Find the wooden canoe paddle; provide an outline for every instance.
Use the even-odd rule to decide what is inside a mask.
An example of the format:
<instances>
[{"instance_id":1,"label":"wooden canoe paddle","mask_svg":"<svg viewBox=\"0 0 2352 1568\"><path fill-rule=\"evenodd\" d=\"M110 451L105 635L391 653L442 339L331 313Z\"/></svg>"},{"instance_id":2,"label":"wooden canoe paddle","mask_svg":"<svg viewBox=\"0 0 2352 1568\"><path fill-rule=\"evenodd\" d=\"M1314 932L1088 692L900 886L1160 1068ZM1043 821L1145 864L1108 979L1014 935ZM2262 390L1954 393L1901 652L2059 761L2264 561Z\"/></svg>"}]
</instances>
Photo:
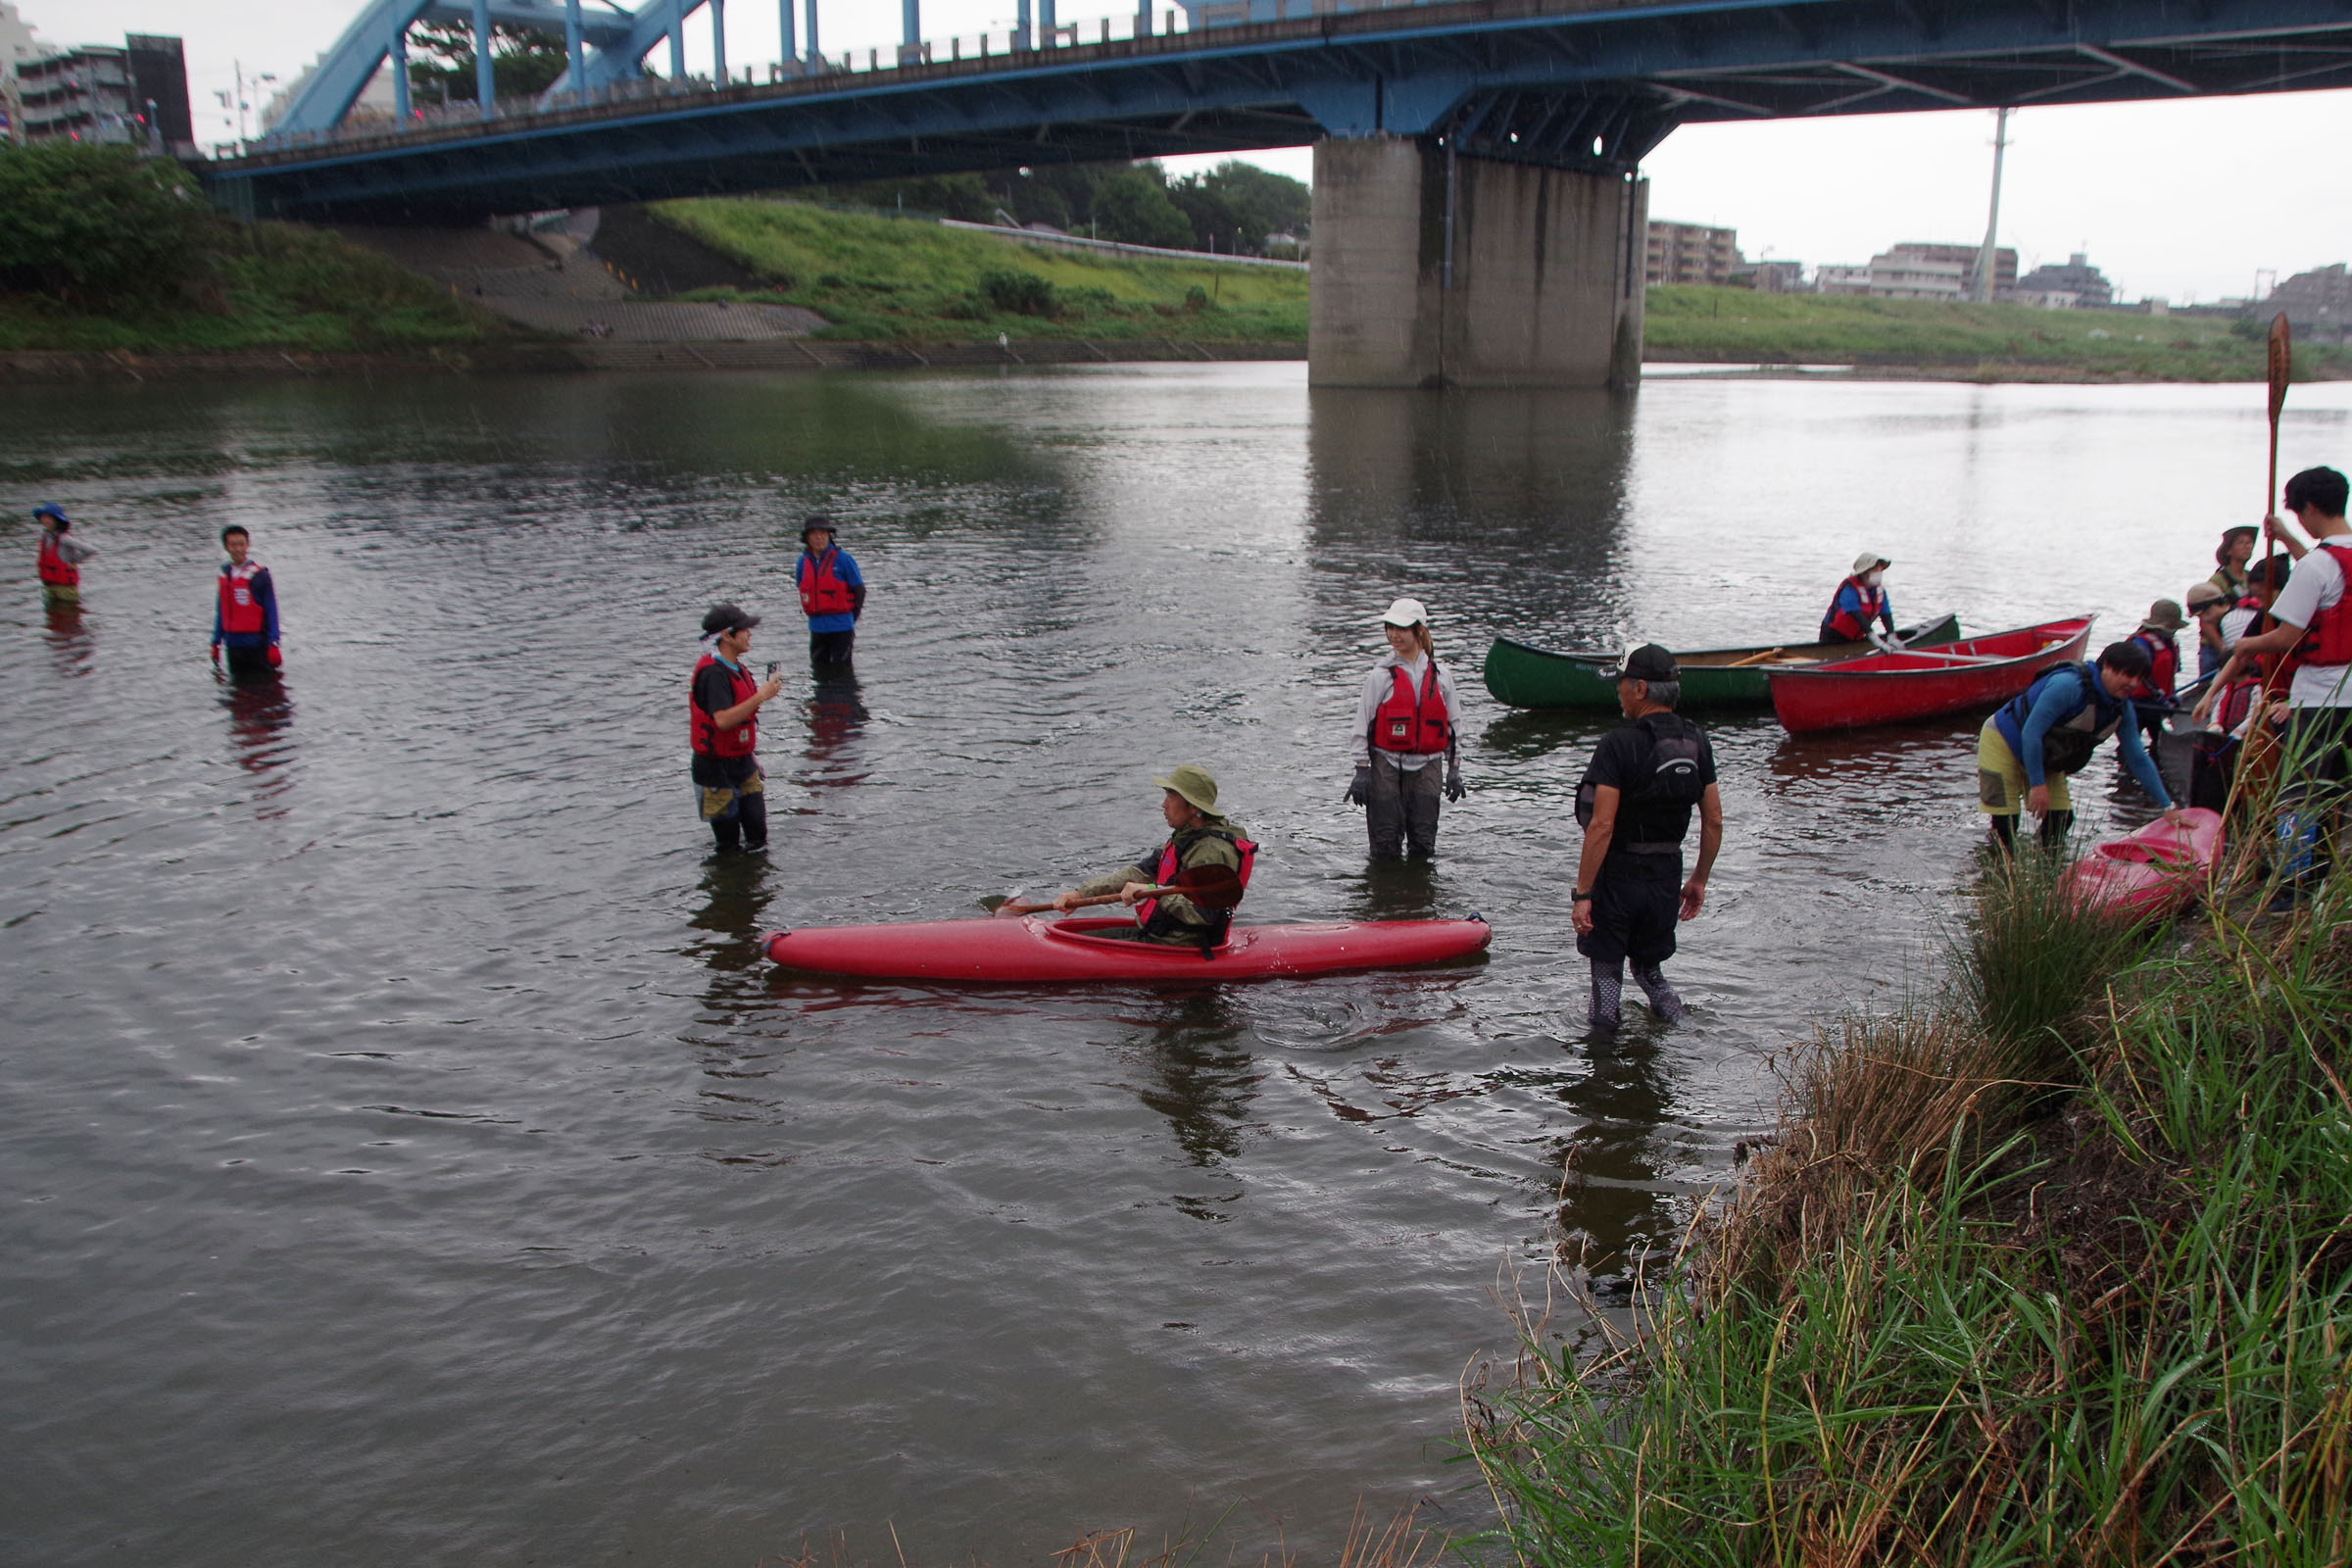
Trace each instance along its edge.
<instances>
[{"instance_id":1,"label":"wooden canoe paddle","mask_svg":"<svg viewBox=\"0 0 2352 1568\"><path fill-rule=\"evenodd\" d=\"M2291 373L2291 329L2286 314L2280 313L2274 317L2268 335L2269 467L2265 507L2266 518L2275 514L2278 504L2278 454L2280 417ZM2277 543L2265 526L2265 577L2274 601L2278 592L2273 574ZM2274 623L2267 610L2258 615L2252 629L2257 634L2269 629Z\"/></svg>"},{"instance_id":2,"label":"wooden canoe paddle","mask_svg":"<svg viewBox=\"0 0 2352 1568\"><path fill-rule=\"evenodd\" d=\"M1730 668L1740 668L1766 662L1775 659L1786 651L1786 647L1777 647L1760 651L1733 662L1723 667Z\"/></svg>"},{"instance_id":3,"label":"wooden canoe paddle","mask_svg":"<svg viewBox=\"0 0 2352 1568\"><path fill-rule=\"evenodd\" d=\"M1238 874L1230 867L1213 865L1181 870L1170 883L1154 888L1154 895L1180 894L1205 908L1231 909L1240 904L1244 889ZM1007 898L993 911L999 915L1049 912L1055 908L1052 903L1021 903ZM1120 902L1120 892L1092 896L1076 902L1077 908Z\"/></svg>"}]
</instances>

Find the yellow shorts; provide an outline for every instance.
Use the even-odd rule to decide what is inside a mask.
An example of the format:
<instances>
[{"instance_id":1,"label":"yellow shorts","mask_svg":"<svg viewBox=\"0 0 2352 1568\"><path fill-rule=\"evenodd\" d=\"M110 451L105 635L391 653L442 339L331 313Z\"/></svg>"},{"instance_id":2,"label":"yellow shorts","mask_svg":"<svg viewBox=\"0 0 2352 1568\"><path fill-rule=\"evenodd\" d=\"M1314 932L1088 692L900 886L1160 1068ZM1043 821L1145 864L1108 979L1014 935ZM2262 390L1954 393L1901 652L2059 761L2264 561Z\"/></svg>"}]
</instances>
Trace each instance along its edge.
<instances>
[{"instance_id":1,"label":"yellow shorts","mask_svg":"<svg viewBox=\"0 0 2352 1568\"><path fill-rule=\"evenodd\" d=\"M757 770L736 786L698 787L701 819L708 821L725 815L734 808L738 798L763 794L763 772Z\"/></svg>"},{"instance_id":2,"label":"yellow shorts","mask_svg":"<svg viewBox=\"0 0 2352 1568\"><path fill-rule=\"evenodd\" d=\"M2024 766L1994 723L1987 721L1981 730L1978 746L1979 810L1985 815L2018 816L2029 786ZM2071 810L2071 797L2067 773L2044 769L2050 810Z\"/></svg>"}]
</instances>

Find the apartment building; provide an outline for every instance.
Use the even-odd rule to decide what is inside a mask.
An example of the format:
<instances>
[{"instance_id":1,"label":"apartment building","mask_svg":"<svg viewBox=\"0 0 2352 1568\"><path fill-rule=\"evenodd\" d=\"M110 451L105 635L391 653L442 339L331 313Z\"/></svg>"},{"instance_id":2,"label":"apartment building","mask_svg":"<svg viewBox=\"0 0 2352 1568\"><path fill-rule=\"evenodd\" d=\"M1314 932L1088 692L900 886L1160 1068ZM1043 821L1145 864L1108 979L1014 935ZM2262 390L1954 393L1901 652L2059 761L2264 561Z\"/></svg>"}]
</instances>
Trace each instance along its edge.
<instances>
[{"instance_id":1,"label":"apartment building","mask_svg":"<svg viewBox=\"0 0 2352 1568\"><path fill-rule=\"evenodd\" d=\"M176 155L193 155L195 148L182 44L178 37L128 34L122 47L83 46L45 55L18 65L13 73L21 112L20 134L25 142L57 139L148 146Z\"/></svg>"},{"instance_id":2,"label":"apartment building","mask_svg":"<svg viewBox=\"0 0 2352 1568\"><path fill-rule=\"evenodd\" d=\"M1729 286L1733 270L1741 264L1735 228L1658 220L1648 222L1645 281L1650 284L1701 284Z\"/></svg>"}]
</instances>

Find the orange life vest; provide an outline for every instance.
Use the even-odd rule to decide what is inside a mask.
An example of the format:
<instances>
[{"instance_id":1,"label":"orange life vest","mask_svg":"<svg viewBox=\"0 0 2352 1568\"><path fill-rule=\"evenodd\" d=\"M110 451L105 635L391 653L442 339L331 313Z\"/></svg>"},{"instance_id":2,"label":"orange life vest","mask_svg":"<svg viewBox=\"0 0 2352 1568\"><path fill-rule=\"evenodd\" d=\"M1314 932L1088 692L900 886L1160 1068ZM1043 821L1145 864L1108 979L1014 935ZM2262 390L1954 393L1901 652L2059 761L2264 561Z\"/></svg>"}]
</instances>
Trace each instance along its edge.
<instances>
[{"instance_id":1,"label":"orange life vest","mask_svg":"<svg viewBox=\"0 0 2352 1568\"><path fill-rule=\"evenodd\" d=\"M706 653L696 663L689 693L691 746L696 754L732 760L753 755L757 744L757 713L739 725L721 730L714 724L715 715L707 711L694 700L693 688L705 668L722 662ZM742 666L728 666L732 697L731 708L756 696L759 682Z\"/></svg>"},{"instance_id":2,"label":"orange life vest","mask_svg":"<svg viewBox=\"0 0 2352 1568\"><path fill-rule=\"evenodd\" d=\"M1417 697L1402 665L1391 665L1392 689L1388 698L1376 710L1368 734L1370 746L1393 753L1428 755L1447 751L1452 732L1439 683L1435 657L1429 658L1420 692Z\"/></svg>"}]
</instances>

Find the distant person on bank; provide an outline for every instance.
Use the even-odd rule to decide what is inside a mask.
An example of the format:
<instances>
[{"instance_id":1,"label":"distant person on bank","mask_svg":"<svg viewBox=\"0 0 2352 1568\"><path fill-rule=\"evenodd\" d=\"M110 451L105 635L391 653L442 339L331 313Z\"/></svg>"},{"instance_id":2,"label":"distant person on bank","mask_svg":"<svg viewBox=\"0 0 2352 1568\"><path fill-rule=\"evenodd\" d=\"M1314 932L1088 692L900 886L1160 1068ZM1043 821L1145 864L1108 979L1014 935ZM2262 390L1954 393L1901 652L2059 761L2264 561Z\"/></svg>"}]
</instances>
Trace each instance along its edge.
<instances>
[{"instance_id":1,"label":"distant person on bank","mask_svg":"<svg viewBox=\"0 0 2352 1568\"><path fill-rule=\"evenodd\" d=\"M33 514L41 526L36 558L36 571L45 604L56 608L79 605L80 564L97 552L72 534L72 523L61 507L53 503L36 508Z\"/></svg>"},{"instance_id":2,"label":"distant person on bank","mask_svg":"<svg viewBox=\"0 0 2352 1568\"><path fill-rule=\"evenodd\" d=\"M2085 766L2101 742L2113 736L2128 771L2175 821L2174 802L2142 742L2133 696L2152 672L2147 651L2134 641L2110 644L2095 662L2053 665L2038 674L2024 693L2002 706L1981 728L1978 750L1980 811L1986 816L1996 844L2005 851L2013 850L2021 808L2042 819L2037 834L2045 848L2060 844L2072 823L2070 777Z\"/></svg>"},{"instance_id":3,"label":"distant person on bank","mask_svg":"<svg viewBox=\"0 0 2352 1568\"><path fill-rule=\"evenodd\" d=\"M760 620L731 603L714 606L703 618L704 644L692 673L690 704L691 778L697 789L700 817L712 828L717 853L764 851L768 837L762 772L757 755L759 710L781 692L782 680L771 673L764 681L756 680L747 665L753 631Z\"/></svg>"},{"instance_id":4,"label":"distant person on bank","mask_svg":"<svg viewBox=\"0 0 2352 1568\"><path fill-rule=\"evenodd\" d=\"M225 649L227 672L233 680L266 678L281 666L279 611L271 573L250 558L250 535L244 527L232 524L223 528L219 538L229 560L219 569L211 656L216 666L220 665Z\"/></svg>"},{"instance_id":5,"label":"distant person on bank","mask_svg":"<svg viewBox=\"0 0 2352 1568\"><path fill-rule=\"evenodd\" d=\"M1578 949L1591 962L1591 1027L1613 1031L1621 1022L1623 973L1628 959L1655 1016L1669 1025L1681 1021L1687 1010L1661 969L1677 949L1677 926L1700 913L1712 865L1722 845L1723 815L1711 744L1699 728L1673 711L1680 696L1679 667L1672 654L1654 643L1631 650L1615 673L1620 710L1629 722L1603 736L1577 789L1576 815L1584 833L1573 894L1572 918ZM1681 853L1695 808L1701 827L1697 858L1686 880Z\"/></svg>"},{"instance_id":6,"label":"distant person on bank","mask_svg":"<svg viewBox=\"0 0 2352 1568\"><path fill-rule=\"evenodd\" d=\"M1857 557L1851 572L1838 587L1819 627L1818 640L1825 643L1855 643L1873 640L1872 621L1882 624L1885 640L1892 641L1895 630L1890 598L1884 586L1884 573L1892 564L1872 550Z\"/></svg>"},{"instance_id":7,"label":"distant person on bank","mask_svg":"<svg viewBox=\"0 0 2352 1568\"><path fill-rule=\"evenodd\" d=\"M2345 519L2349 483L2339 470L2321 466L2296 473L2285 484L2282 504L2313 541L2308 548L2276 517L2265 526L2297 563L2290 579L2271 601L2272 629L2240 635L2214 688L2230 685L2252 663L2267 657L2286 662L2288 721L2283 754L2293 773L2281 792L2277 867L2290 880L2289 896L2308 893L2331 869L2326 819L2341 809L2352 781L2352 527ZM2210 693L2197 710L2198 720L2205 720L2216 699Z\"/></svg>"},{"instance_id":8,"label":"distant person on bank","mask_svg":"<svg viewBox=\"0 0 2352 1568\"><path fill-rule=\"evenodd\" d=\"M835 544L836 526L828 516L816 514L808 518L802 531L804 551L796 563L796 581L810 634L810 660L816 665L846 665L852 662L856 624L865 602L865 587L858 563Z\"/></svg>"},{"instance_id":9,"label":"distant person on bank","mask_svg":"<svg viewBox=\"0 0 2352 1568\"><path fill-rule=\"evenodd\" d=\"M1362 685L1352 732L1354 772L1344 799L1366 809L1370 854L1376 859L1434 855L1442 795L1456 803L1466 795L1458 764L1459 699L1452 675L1436 662L1426 607L1417 599L1401 598L1395 601L1381 619L1390 651L1377 662Z\"/></svg>"},{"instance_id":10,"label":"distant person on bank","mask_svg":"<svg viewBox=\"0 0 2352 1568\"><path fill-rule=\"evenodd\" d=\"M1121 868L1084 882L1054 900L1053 907L1070 913L1083 899L1116 892L1137 913L1133 928L1100 931L1096 935L1207 949L1222 944L1230 925L1232 909L1208 909L1178 893L1156 894L1152 890L1170 885L1181 871L1217 867L1233 870L1246 889L1253 864L1256 845L1243 837L1238 826L1217 810L1218 785L1211 774L1188 762L1152 781L1163 790L1162 812L1170 837Z\"/></svg>"},{"instance_id":11,"label":"distant person on bank","mask_svg":"<svg viewBox=\"0 0 2352 1568\"><path fill-rule=\"evenodd\" d=\"M2239 525L2225 529L2215 553L2217 568L2207 580L2233 600L2244 598L2247 590L2247 573L2259 530L2252 526Z\"/></svg>"}]
</instances>

